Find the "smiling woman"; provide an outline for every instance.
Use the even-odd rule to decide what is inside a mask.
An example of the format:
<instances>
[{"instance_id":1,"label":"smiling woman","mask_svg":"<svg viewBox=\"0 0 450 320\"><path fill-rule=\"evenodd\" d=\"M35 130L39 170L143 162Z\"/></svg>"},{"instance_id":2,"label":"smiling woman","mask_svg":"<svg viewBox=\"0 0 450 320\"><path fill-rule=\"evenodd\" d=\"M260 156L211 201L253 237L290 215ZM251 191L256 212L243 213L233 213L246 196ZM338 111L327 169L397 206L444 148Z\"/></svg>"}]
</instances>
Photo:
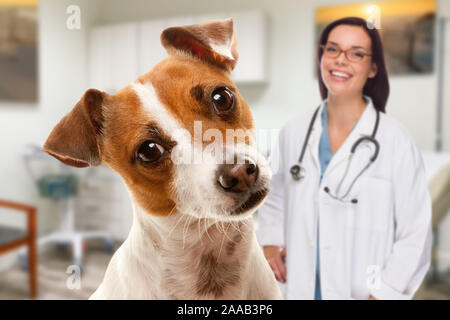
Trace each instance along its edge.
<instances>
[{"instance_id":1,"label":"smiling woman","mask_svg":"<svg viewBox=\"0 0 450 320\"><path fill-rule=\"evenodd\" d=\"M317 62L319 86L323 101L317 110L306 116L302 114L294 117L283 127L271 158L273 175L267 200L259 210L259 240L277 280L286 283L285 299L411 299L421 283L429 266L431 246L431 207L421 155L415 143L401 125L385 115L385 108L389 93L389 84L381 41L377 30L363 19L350 17L337 20L326 27L320 37Z\"/></svg>"}]
</instances>

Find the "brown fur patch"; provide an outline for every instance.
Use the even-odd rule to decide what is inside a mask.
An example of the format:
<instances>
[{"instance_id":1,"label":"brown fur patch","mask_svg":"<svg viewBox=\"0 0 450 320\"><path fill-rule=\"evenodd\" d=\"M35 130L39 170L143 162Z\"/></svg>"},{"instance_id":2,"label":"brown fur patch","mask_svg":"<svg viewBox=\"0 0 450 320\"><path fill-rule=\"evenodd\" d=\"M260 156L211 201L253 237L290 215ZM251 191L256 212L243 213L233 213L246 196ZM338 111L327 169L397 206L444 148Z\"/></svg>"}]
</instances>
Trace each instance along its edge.
<instances>
[{"instance_id":1,"label":"brown fur patch","mask_svg":"<svg viewBox=\"0 0 450 320\"><path fill-rule=\"evenodd\" d=\"M168 58L157 65L147 74L138 79L142 84L151 83L154 87L160 101L170 112L193 136L194 132L194 121L202 121L202 134L209 129L218 129L225 140L226 134L226 129L240 129L244 132L254 128L253 119L249 107L232 81L227 73L219 69L188 56L169 56ZM228 115L219 115L213 108L209 100L212 93L218 86L225 86L229 88L233 91L236 99L235 106ZM202 99L198 101L199 95L199 85L202 90Z\"/></svg>"},{"instance_id":2,"label":"brown fur patch","mask_svg":"<svg viewBox=\"0 0 450 320\"><path fill-rule=\"evenodd\" d=\"M192 87L190 92L191 94L197 101L201 103L203 99L203 88L199 85L195 85L197 86Z\"/></svg>"},{"instance_id":3,"label":"brown fur patch","mask_svg":"<svg viewBox=\"0 0 450 320\"><path fill-rule=\"evenodd\" d=\"M204 295L212 294L216 298L220 297L223 293L226 287L235 285L240 280L239 275L239 270L240 266L237 260L219 263L217 262L217 258L211 251L209 253L202 255L200 261L200 267L196 289L197 294Z\"/></svg>"},{"instance_id":4,"label":"brown fur patch","mask_svg":"<svg viewBox=\"0 0 450 320\"><path fill-rule=\"evenodd\" d=\"M234 252L236 248L236 247L240 242L242 238L241 234L240 233L236 233L238 234L235 234L232 240L233 241L229 241L226 246L226 251L227 255L232 255Z\"/></svg>"}]
</instances>

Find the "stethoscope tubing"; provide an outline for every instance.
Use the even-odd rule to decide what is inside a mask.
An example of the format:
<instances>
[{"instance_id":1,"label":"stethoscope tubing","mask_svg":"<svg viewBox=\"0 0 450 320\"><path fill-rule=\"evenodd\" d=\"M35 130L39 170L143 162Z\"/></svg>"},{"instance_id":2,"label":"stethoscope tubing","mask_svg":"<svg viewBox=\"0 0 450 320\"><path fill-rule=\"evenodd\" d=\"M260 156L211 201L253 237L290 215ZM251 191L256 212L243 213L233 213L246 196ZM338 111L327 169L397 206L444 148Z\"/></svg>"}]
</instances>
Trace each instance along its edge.
<instances>
[{"instance_id":1,"label":"stethoscope tubing","mask_svg":"<svg viewBox=\"0 0 450 320\"><path fill-rule=\"evenodd\" d=\"M333 195L328 187L324 187L324 191L330 195L333 199L343 201L347 197L356 181L370 166L377 158L379 153L380 147L379 143L375 138L379 125L379 112L377 109L376 114L376 119L371 136L364 136L358 139L352 146L344 175L339 184L336 191L336 194ZM349 187L343 196L338 196L341 187L347 175L355 152L358 147L363 141L368 141L374 144L375 148L374 154L372 155L367 164L358 174L353 180ZM315 111L311 119L305 138L298 161L291 167L290 172L294 180L298 181L304 178L304 174L305 170L302 165L305 151L318 113L320 109L320 105ZM357 199L352 199L350 203L358 203Z\"/></svg>"}]
</instances>

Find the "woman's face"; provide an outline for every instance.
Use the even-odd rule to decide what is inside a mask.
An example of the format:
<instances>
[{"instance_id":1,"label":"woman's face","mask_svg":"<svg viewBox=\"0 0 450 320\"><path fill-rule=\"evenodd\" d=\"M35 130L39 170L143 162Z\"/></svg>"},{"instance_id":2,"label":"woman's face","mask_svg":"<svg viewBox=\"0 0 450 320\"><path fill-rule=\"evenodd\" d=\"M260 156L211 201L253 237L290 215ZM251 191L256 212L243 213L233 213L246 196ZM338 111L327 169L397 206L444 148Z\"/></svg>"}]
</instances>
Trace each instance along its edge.
<instances>
[{"instance_id":1,"label":"woman's face","mask_svg":"<svg viewBox=\"0 0 450 320\"><path fill-rule=\"evenodd\" d=\"M371 49L371 39L361 26L339 25L332 30L329 34L325 49L321 59L321 69L322 78L328 90L328 95L345 96L362 95L363 88L368 78L375 77L377 70L376 64L372 62L371 57L364 54L372 54ZM350 59L350 61L342 51L337 57L332 57L339 49L344 51L350 49L352 51L347 51L347 55Z\"/></svg>"}]
</instances>

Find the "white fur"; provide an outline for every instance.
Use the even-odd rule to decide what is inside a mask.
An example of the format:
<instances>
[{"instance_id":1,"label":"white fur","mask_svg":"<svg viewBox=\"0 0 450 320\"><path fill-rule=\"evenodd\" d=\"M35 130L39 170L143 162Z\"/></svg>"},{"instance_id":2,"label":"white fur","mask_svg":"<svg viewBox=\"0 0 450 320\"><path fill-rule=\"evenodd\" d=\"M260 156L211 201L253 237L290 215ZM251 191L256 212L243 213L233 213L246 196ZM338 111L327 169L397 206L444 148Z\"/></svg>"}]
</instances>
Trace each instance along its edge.
<instances>
[{"instance_id":1,"label":"white fur","mask_svg":"<svg viewBox=\"0 0 450 320\"><path fill-rule=\"evenodd\" d=\"M242 220L244 224L239 227L235 224L224 228L228 235L220 230L220 222L213 219L203 219L199 220L185 214L178 214L167 217L159 217L151 216L134 204L134 221L129 236L112 258L109 264L102 283L90 299L254 299L282 299L278 286L257 242L253 229L252 218ZM236 286L229 286L219 298L211 294L199 296L196 292L196 284L201 270L199 265L200 255L210 252L220 252L218 260L221 264L226 258L224 244L238 227L244 238L236 249L240 265L239 276L241 280Z\"/></svg>"},{"instance_id":2,"label":"white fur","mask_svg":"<svg viewBox=\"0 0 450 320\"><path fill-rule=\"evenodd\" d=\"M182 128L183 128L180 122L176 119L170 113L159 100L154 88L152 84L150 83L143 84L138 82L131 83L131 87L136 93L141 101L142 107L148 112L149 118L151 117L153 119L163 128L165 134L171 137L173 132L176 132Z\"/></svg>"},{"instance_id":3,"label":"white fur","mask_svg":"<svg viewBox=\"0 0 450 320\"><path fill-rule=\"evenodd\" d=\"M227 58L231 60L235 60L231 52L231 40L230 40L226 43L218 43L210 42L209 44L214 51Z\"/></svg>"}]
</instances>

